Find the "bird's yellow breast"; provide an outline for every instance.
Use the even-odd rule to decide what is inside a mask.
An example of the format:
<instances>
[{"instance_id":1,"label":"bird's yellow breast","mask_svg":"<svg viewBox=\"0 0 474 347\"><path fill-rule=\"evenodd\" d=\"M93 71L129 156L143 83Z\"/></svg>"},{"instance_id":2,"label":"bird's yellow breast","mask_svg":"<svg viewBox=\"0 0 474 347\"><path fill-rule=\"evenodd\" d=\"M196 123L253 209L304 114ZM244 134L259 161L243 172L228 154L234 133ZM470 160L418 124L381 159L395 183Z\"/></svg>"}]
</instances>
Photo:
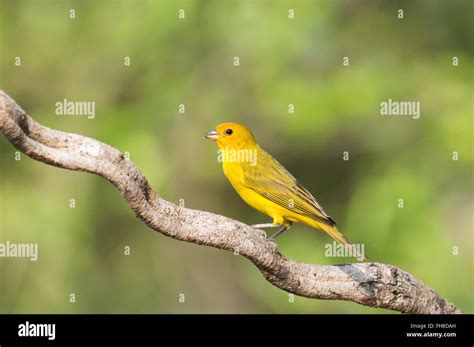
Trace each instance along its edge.
<instances>
[{"instance_id":1,"label":"bird's yellow breast","mask_svg":"<svg viewBox=\"0 0 474 347\"><path fill-rule=\"evenodd\" d=\"M253 190L247 187L244 183L244 176L245 164L234 162L223 162L223 172L239 195L248 205L265 214L273 218L275 224L287 224L287 222L303 222L300 216L285 208L267 199Z\"/></svg>"}]
</instances>

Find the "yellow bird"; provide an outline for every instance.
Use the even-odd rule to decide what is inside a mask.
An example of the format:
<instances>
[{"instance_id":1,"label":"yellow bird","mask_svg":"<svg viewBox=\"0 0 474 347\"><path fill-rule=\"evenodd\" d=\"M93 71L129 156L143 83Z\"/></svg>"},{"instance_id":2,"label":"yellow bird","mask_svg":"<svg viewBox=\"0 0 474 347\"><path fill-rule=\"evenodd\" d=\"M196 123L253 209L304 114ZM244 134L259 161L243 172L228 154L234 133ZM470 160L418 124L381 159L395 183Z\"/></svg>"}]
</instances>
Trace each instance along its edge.
<instances>
[{"instance_id":1,"label":"yellow bird","mask_svg":"<svg viewBox=\"0 0 474 347\"><path fill-rule=\"evenodd\" d=\"M352 244L336 227L333 219L329 217L313 196L302 184L275 159L257 144L253 135L244 125L233 123L223 123L207 133L205 137L215 142L219 149L219 158L221 159L224 173L241 198L250 206L274 219L272 223L252 225L256 228L281 227L277 232L270 237L271 240L290 228L293 222L300 222L327 233L336 241L344 245ZM367 258L357 255L361 258Z\"/></svg>"}]
</instances>

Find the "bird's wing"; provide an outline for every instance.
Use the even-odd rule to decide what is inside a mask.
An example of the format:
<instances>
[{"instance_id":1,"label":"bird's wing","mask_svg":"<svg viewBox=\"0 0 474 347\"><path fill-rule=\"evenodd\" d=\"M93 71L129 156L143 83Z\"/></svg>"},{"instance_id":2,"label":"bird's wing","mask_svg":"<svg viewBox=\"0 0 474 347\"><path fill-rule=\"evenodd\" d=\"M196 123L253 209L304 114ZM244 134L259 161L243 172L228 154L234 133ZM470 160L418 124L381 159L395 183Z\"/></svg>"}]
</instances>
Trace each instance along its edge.
<instances>
[{"instance_id":1,"label":"bird's wing","mask_svg":"<svg viewBox=\"0 0 474 347\"><path fill-rule=\"evenodd\" d=\"M332 226L336 223L326 213L309 191L304 187L277 161L269 154L259 148L256 165L247 165L243 171L243 178L245 186L271 201L286 209L299 214L310 217Z\"/></svg>"}]
</instances>

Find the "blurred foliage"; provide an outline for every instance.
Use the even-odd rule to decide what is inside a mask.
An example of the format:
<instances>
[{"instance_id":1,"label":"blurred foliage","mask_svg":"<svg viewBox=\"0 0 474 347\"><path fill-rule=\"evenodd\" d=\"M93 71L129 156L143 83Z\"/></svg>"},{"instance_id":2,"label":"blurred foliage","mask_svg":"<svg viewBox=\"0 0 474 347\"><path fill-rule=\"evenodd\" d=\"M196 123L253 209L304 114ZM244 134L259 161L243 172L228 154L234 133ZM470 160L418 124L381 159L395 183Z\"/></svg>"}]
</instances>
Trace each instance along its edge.
<instances>
[{"instance_id":1,"label":"blurred foliage","mask_svg":"<svg viewBox=\"0 0 474 347\"><path fill-rule=\"evenodd\" d=\"M227 181L217 161L215 145L201 138L204 133L223 121L241 122L251 127L261 146L270 152L309 188L350 239L364 244L371 260L393 264L415 275L463 310L473 313L473 189L472 182L473 50L473 1L253 1L0 1L0 86L37 120L50 127L91 136L130 153L132 160L139 166L162 197L176 203L183 199L187 207L211 211L250 223L265 222L269 219L243 204ZM0 241L39 243L39 260L0 258L0 312L14 313L201 312L274 313L368 313L385 312L346 302L313 300L297 297L290 303L287 293L268 284L251 263L228 252L172 240L148 229L131 212L115 188L97 176L49 167L23 156L19 162L14 160L15 149L5 140L0 140ZM300 224L277 240L281 253L301 262L331 264L354 260L324 257L324 245L332 239ZM380 116L379 104L388 99L421 102L421 118ZM96 118L55 115L55 103L64 99L96 101ZM404 8L405 19L397 19L397 9ZM348 68L341 65L344 55L351 59ZM178 9L185 9L185 20L178 19ZM76 304L69 303L69 293L76 293ZM350 153L350 161L341 160L344 150ZM288 9L295 10L295 20L288 19ZM69 19L69 9L76 9L76 19ZM289 103L295 104L295 114L288 114ZM125 56L131 57L131 66L123 66ZM123 255L125 246L131 246L131 256ZM459 66L452 66L452 56L459 57ZM185 114L178 113L178 104L185 104ZM76 209L69 208L69 199L76 199ZM233 66L234 56L240 57L240 67ZM404 199L404 208L397 208L398 198ZM453 151L459 152L459 161L452 160ZM21 66L14 66L15 57L21 57ZM185 295L185 303L178 302L180 292ZM459 255L453 255L453 247L459 247Z\"/></svg>"}]
</instances>

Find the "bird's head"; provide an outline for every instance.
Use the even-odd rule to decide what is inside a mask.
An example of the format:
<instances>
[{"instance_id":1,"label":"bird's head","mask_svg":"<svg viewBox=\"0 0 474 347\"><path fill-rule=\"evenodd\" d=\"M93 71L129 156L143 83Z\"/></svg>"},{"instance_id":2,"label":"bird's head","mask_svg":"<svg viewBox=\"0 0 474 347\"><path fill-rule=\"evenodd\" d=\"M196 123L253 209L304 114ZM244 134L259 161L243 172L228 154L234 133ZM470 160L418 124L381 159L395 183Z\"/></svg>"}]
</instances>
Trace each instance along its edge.
<instances>
[{"instance_id":1,"label":"bird's head","mask_svg":"<svg viewBox=\"0 0 474 347\"><path fill-rule=\"evenodd\" d=\"M215 129L208 132L205 136L205 138L212 140L217 144L219 148L239 148L254 147L256 143L252 133L245 126L241 124L233 123L224 123L217 125Z\"/></svg>"}]
</instances>

